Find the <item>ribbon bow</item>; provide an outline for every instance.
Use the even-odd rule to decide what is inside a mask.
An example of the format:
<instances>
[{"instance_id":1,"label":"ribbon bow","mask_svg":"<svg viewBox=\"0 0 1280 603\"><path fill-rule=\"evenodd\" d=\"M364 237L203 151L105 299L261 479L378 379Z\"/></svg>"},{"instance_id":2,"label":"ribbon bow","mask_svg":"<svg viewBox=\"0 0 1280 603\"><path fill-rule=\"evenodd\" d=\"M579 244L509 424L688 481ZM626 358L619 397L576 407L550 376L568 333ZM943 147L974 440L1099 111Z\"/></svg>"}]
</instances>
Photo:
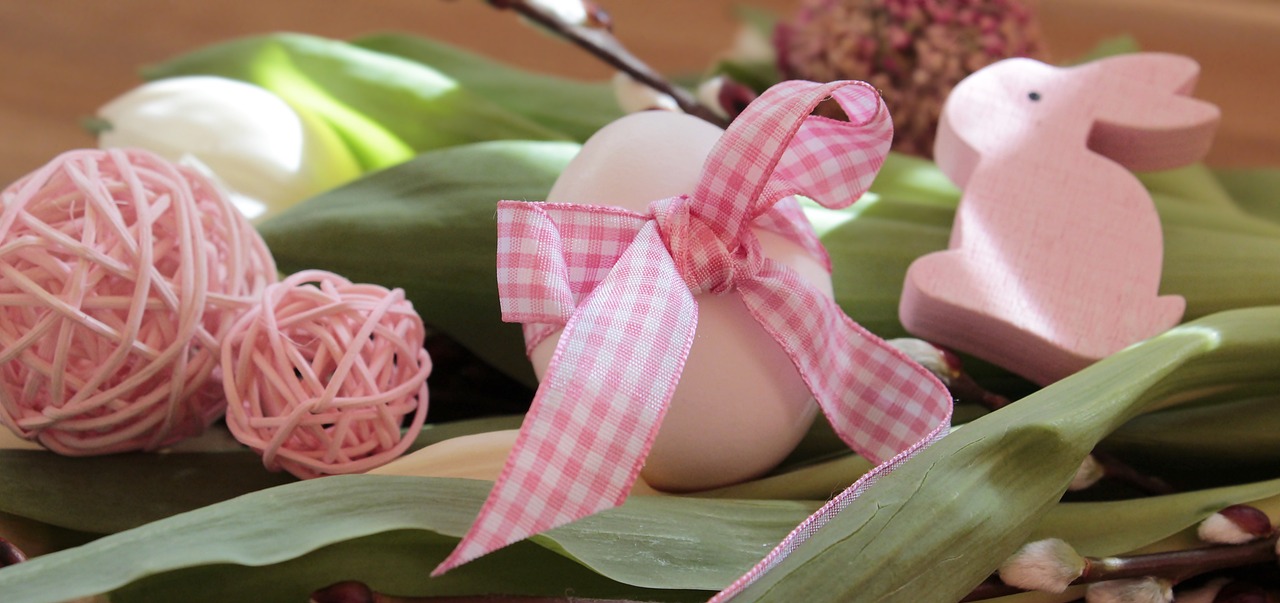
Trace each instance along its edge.
<instances>
[{"instance_id":1,"label":"ribbon bow","mask_svg":"<svg viewBox=\"0 0 1280 603\"><path fill-rule=\"evenodd\" d=\"M734 121L710 153L693 193L652 202L646 215L614 207L504 201L498 205L498 277L504 320L523 323L530 350L560 327L564 329L505 467L470 530L435 575L526 537L624 503L653 443L693 341L698 311L695 294L738 294L753 317L786 351L836 432L849 446L886 469L947 431L952 406L946 389L927 371L849 319L830 298L814 290L791 269L764 257L751 227L766 229L792 239L826 262L828 257L792 195L803 194L831 207L848 206L865 192L884 160L892 137L892 124L877 91L863 82L816 83L792 81L769 88ZM856 495L847 491L800 527L782 546L794 546ZM819 102L832 96L849 116L848 123L809 115Z\"/></svg>"}]
</instances>

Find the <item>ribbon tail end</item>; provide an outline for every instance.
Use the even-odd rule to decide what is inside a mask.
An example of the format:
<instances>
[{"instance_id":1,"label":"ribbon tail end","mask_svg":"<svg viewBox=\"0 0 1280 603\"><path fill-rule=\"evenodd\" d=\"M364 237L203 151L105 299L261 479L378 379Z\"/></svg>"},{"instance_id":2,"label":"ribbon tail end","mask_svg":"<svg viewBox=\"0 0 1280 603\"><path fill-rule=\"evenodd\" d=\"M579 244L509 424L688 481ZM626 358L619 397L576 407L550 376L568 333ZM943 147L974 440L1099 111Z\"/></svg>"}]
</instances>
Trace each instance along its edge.
<instances>
[{"instance_id":1,"label":"ribbon tail end","mask_svg":"<svg viewBox=\"0 0 1280 603\"><path fill-rule=\"evenodd\" d=\"M448 557L431 571L430 578L437 578L442 576L453 569L473 560L460 554L460 549L455 549Z\"/></svg>"},{"instance_id":2,"label":"ribbon tail end","mask_svg":"<svg viewBox=\"0 0 1280 603\"><path fill-rule=\"evenodd\" d=\"M450 571L495 551L509 543L487 547L476 541L473 527L472 532L468 532L445 560L435 567L430 574L430 577L435 578L439 577ZM520 540L518 538L511 541Z\"/></svg>"}]
</instances>

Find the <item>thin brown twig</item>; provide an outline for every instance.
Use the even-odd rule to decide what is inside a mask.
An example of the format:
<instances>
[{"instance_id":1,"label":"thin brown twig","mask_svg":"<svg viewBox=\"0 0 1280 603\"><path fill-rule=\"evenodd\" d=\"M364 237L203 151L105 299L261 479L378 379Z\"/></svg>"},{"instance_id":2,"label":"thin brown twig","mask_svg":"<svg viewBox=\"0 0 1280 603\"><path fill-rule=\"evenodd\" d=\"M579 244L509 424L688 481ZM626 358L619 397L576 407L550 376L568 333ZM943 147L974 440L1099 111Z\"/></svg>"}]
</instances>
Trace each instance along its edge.
<instances>
[{"instance_id":1,"label":"thin brown twig","mask_svg":"<svg viewBox=\"0 0 1280 603\"><path fill-rule=\"evenodd\" d=\"M617 38L605 27L571 23L566 22L550 11L525 0L487 0L490 5L499 9L512 10L556 35L580 47L599 59L645 85L671 97L682 111L723 128L727 126L727 122L713 111L699 102L693 94L671 82L625 48Z\"/></svg>"},{"instance_id":2,"label":"thin brown twig","mask_svg":"<svg viewBox=\"0 0 1280 603\"><path fill-rule=\"evenodd\" d=\"M1150 495L1164 495L1177 493L1178 489L1159 477L1143 473L1112 454L1106 453L1095 449L1091 454L1103 469L1103 477L1128 484Z\"/></svg>"},{"instance_id":3,"label":"thin brown twig","mask_svg":"<svg viewBox=\"0 0 1280 603\"><path fill-rule=\"evenodd\" d=\"M1086 556L1084 572L1070 585L1079 585L1116 580L1140 578L1151 576L1168 579L1175 584L1212 571L1277 562L1277 536L1238 545L1225 545L1140 555L1099 558ZM984 600L1027 591L1004 584L995 576L991 576L960 601L967 602Z\"/></svg>"},{"instance_id":4,"label":"thin brown twig","mask_svg":"<svg viewBox=\"0 0 1280 603\"><path fill-rule=\"evenodd\" d=\"M963 402L975 402L991 411L995 411L1005 407L1012 402L1008 398L983 387L967 373L962 371L957 371L946 380L946 385L956 400Z\"/></svg>"}]
</instances>

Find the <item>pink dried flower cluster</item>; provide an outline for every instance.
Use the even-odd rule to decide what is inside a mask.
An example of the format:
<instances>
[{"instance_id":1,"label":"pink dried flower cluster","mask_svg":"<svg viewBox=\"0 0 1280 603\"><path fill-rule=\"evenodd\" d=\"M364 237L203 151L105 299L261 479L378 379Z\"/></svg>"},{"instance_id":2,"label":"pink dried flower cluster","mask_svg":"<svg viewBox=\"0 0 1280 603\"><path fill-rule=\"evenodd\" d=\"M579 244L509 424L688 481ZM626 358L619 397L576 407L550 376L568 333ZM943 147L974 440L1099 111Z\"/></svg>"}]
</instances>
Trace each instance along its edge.
<instances>
[{"instance_id":1,"label":"pink dried flower cluster","mask_svg":"<svg viewBox=\"0 0 1280 603\"><path fill-rule=\"evenodd\" d=\"M930 158L937 123L944 100L954 86L967 75L998 60L1016 56L1038 57L1042 52L1039 31L1032 9L1019 0L806 0L792 21L778 27L776 38L780 67L787 78L826 81L841 79L865 80L881 90L895 123L894 150Z\"/></svg>"}]
</instances>

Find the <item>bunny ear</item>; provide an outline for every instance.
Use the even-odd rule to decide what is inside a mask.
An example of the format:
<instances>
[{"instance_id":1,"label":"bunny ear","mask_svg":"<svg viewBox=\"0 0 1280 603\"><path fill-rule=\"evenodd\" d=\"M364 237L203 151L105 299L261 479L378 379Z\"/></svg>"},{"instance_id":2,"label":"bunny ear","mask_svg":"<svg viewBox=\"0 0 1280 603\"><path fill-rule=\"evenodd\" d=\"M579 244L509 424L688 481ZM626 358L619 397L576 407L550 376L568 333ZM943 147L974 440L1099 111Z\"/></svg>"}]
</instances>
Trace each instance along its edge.
<instances>
[{"instance_id":1,"label":"bunny ear","mask_svg":"<svg viewBox=\"0 0 1280 603\"><path fill-rule=\"evenodd\" d=\"M1200 160L1207 154L1220 118L1220 110L1211 103L1189 97L1198 77L1199 67L1195 61L1185 56L1160 53L1138 53L1107 58L1075 68L1087 72L1093 84L1096 120L1088 139L1089 148L1135 171L1173 168Z\"/></svg>"},{"instance_id":2,"label":"bunny ear","mask_svg":"<svg viewBox=\"0 0 1280 603\"><path fill-rule=\"evenodd\" d=\"M1106 77L1119 79L1148 87L1155 91L1162 91L1183 96L1191 94L1198 79L1200 68L1195 60L1186 56L1166 53L1150 52L1141 52L1106 57L1083 65L1077 68L1103 72Z\"/></svg>"}]
</instances>

